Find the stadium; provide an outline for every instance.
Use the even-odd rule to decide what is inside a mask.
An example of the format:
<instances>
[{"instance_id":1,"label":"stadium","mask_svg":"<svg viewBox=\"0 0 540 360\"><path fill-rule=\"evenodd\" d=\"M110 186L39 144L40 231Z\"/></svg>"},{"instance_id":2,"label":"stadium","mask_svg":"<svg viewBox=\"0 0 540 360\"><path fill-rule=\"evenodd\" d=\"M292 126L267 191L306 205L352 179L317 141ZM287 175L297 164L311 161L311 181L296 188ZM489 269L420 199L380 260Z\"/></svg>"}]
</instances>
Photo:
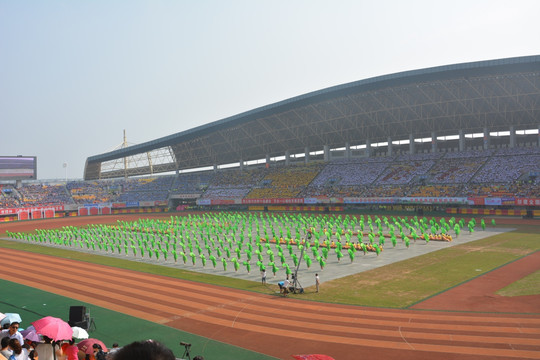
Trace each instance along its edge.
<instances>
[{"instance_id":1,"label":"stadium","mask_svg":"<svg viewBox=\"0 0 540 360\"><path fill-rule=\"evenodd\" d=\"M432 358L479 359L539 358L540 301L538 292L508 298L494 293L500 288L451 296L467 286L480 290L485 276L508 285L538 272L540 188L540 55L435 67L386 75L349 83L298 96L165 137L87 158L83 180L38 181L36 156L0 156L2 252L20 259L22 270L5 270L3 286L20 272L26 275L16 283L79 301L92 310L98 327L94 334L121 341L100 327L113 317L106 309L178 330L199 353L208 346L205 358L228 350L237 358L288 358L297 353L324 353L339 359L380 358ZM408 299L405 293L418 291L412 286L388 289L384 296L374 288L395 275L378 276L389 272L412 273L433 260L441 265L424 277L435 279L428 289ZM90 285L109 291L109 296L93 297L94 290L71 287L69 276L88 277L71 262L80 259L98 276ZM295 274L293 300L275 293L275 282ZM127 290L137 288L137 279L160 299L143 299ZM323 275L322 289L333 289L333 295L313 292L315 272ZM238 346L256 353L238 354L211 341ZM464 251L447 264L435 255ZM267 270L271 287L259 285L261 271ZM482 261L469 255L475 252L496 254ZM183 349L175 339L170 345L179 358ZM51 263L49 276L38 265L42 262ZM446 293L454 303L451 307L440 300ZM39 252L58 256L55 260L41 258ZM364 298L367 291L376 293L376 300ZM295 345L283 346L285 339L292 339ZM446 283L434 274L453 278ZM362 288L366 276L373 280ZM152 271L162 278L150 278Z\"/></svg>"}]
</instances>

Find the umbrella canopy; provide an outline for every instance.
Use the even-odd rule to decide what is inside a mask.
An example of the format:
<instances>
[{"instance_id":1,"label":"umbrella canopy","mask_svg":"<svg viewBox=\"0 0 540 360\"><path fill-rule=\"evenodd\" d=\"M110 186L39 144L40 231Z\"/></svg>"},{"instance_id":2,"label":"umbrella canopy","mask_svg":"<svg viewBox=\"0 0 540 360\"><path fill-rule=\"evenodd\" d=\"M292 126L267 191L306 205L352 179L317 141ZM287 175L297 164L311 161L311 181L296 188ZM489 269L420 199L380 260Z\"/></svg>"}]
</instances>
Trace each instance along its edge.
<instances>
[{"instance_id":1,"label":"umbrella canopy","mask_svg":"<svg viewBox=\"0 0 540 360\"><path fill-rule=\"evenodd\" d=\"M6 316L4 313L0 313L0 320L4 319Z\"/></svg>"},{"instance_id":2,"label":"umbrella canopy","mask_svg":"<svg viewBox=\"0 0 540 360\"><path fill-rule=\"evenodd\" d=\"M21 334L25 340L31 340L29 341L39 342L42 340L40 336L36 331L34 327L35 326L30 326L24 330L21 331Z\"/></svg>"},{"instance_id":3,"label":"umbrella canopy","mask_svg":"<svg viewBox=\"0 0 540 360\"><path fill-rule=\"evenodd\" d=\"M73 332L71 328L68 323L61 319L55 317L47 316L32 323L35 328L37 333L48 337L56 341L63 340L68 340L72 339Z\"/></svg>"},{"instance_id":4,"label":"umbrella canopy","mask_svg":"<svg viewBox=\"0 0 540 360\"><path fill-rule=\"evenodd\" d=\"M73 333L72 337L74 338L81 339L88 339L89 335L87 331L84 329L80 327L75 326L73 327L72 328Z\"/></svg>"},{"instance_id":5,"label":"umbrella canopy","mask_svg":"<svg viewBox=\"0 0 540 360\"><path fill-rule=\"evenodd\" d=\"M306 354L304 355L292 355L293 357L294 358L298 360L335 360L335 359L327 355L319 354Z\"/></svg>"},{"instance_id":6,"label":"umbrella canopy","mask_svg":"<svg viewBox=\"0 0 540 360\"><path fill-rule=\"evenodd\" d=\"M95 344L100 344L104 352L107 352L108 350L104 343L101 341L97 339L92 338L88 338L79 342L77 345L78 348L86 354L93 354L93 350L92 346Z\"/></svg>"},{"instance_id":7,"label":"umbrella canopy","mask_svg":"<svg viewBox=\"0 0 540 360\"><path fill-rule=\"evenodd\" d=\"M17 313L4 313L5 317L0 321L0 325L2 326L7 323L7 324L11 324L13 322L22 322L22 320L19 314Z\"/></svg>"}]
</instances>

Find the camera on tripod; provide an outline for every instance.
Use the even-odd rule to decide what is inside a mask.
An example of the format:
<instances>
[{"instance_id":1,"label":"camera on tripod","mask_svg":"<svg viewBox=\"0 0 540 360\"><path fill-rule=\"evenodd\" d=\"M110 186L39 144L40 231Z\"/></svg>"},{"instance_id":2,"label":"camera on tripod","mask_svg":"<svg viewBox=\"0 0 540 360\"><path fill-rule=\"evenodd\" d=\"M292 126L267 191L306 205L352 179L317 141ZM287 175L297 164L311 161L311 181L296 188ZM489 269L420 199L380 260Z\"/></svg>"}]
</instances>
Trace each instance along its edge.
<instances>
[{"instance_id":1,"label":"camera on tripod","mask_svg":"<svg viewBox=\"0 0 540 360\"><path fill-rule=\"evenodd\" d=\"M190 351L191 343L184 342L180 342L180 345L185 347L185 350L182 356L183 359L187 359L191 360L190 353Z\"/></svg>"}]
</instances>

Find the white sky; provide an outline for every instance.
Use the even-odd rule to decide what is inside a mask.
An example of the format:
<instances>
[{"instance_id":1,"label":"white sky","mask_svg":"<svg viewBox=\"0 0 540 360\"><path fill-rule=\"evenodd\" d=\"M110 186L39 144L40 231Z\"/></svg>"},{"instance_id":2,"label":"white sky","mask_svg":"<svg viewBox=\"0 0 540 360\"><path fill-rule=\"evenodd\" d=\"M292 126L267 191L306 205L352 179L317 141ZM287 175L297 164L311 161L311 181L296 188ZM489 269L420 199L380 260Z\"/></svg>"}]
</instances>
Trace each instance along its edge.
<instances>
[{"instance_id":1,"label":"white sky","mask_svg":"<svg viewBox=\"0 0 540 360\"><path fill-rule=\"evenodd\" d=\"M45 1L0 0L0 155L25 155L38 157L38 179L82 178L86 158L112 150L121 143L124 129L131 144L149 141L295 96L336 85L392 73L449 64L540 54L540 0L393 1L294 0L282 1L232 0L198 1L81 0Z\"/></svg>"}]
</instances>

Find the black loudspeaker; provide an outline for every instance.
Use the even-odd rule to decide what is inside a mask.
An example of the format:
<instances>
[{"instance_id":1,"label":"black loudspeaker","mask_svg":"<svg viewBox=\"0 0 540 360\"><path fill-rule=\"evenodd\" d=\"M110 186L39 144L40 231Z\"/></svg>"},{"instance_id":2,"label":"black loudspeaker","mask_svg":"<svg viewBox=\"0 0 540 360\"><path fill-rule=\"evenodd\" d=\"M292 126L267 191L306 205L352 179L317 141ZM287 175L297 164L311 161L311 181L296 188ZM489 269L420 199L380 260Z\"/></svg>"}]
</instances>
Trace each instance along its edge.
<instances>
[{"instance_id":1,"label":"black loudspeaker","mask_svg":"<svg viewBox=\"0 0 540 360\"><path fill-rule=\"evenodd\" d=\"M87 328L86 307L84 306L71 306L69 312L69 320L68 322L70 326L77 326L85 329Z\"/></svg>"}]
</instances>

